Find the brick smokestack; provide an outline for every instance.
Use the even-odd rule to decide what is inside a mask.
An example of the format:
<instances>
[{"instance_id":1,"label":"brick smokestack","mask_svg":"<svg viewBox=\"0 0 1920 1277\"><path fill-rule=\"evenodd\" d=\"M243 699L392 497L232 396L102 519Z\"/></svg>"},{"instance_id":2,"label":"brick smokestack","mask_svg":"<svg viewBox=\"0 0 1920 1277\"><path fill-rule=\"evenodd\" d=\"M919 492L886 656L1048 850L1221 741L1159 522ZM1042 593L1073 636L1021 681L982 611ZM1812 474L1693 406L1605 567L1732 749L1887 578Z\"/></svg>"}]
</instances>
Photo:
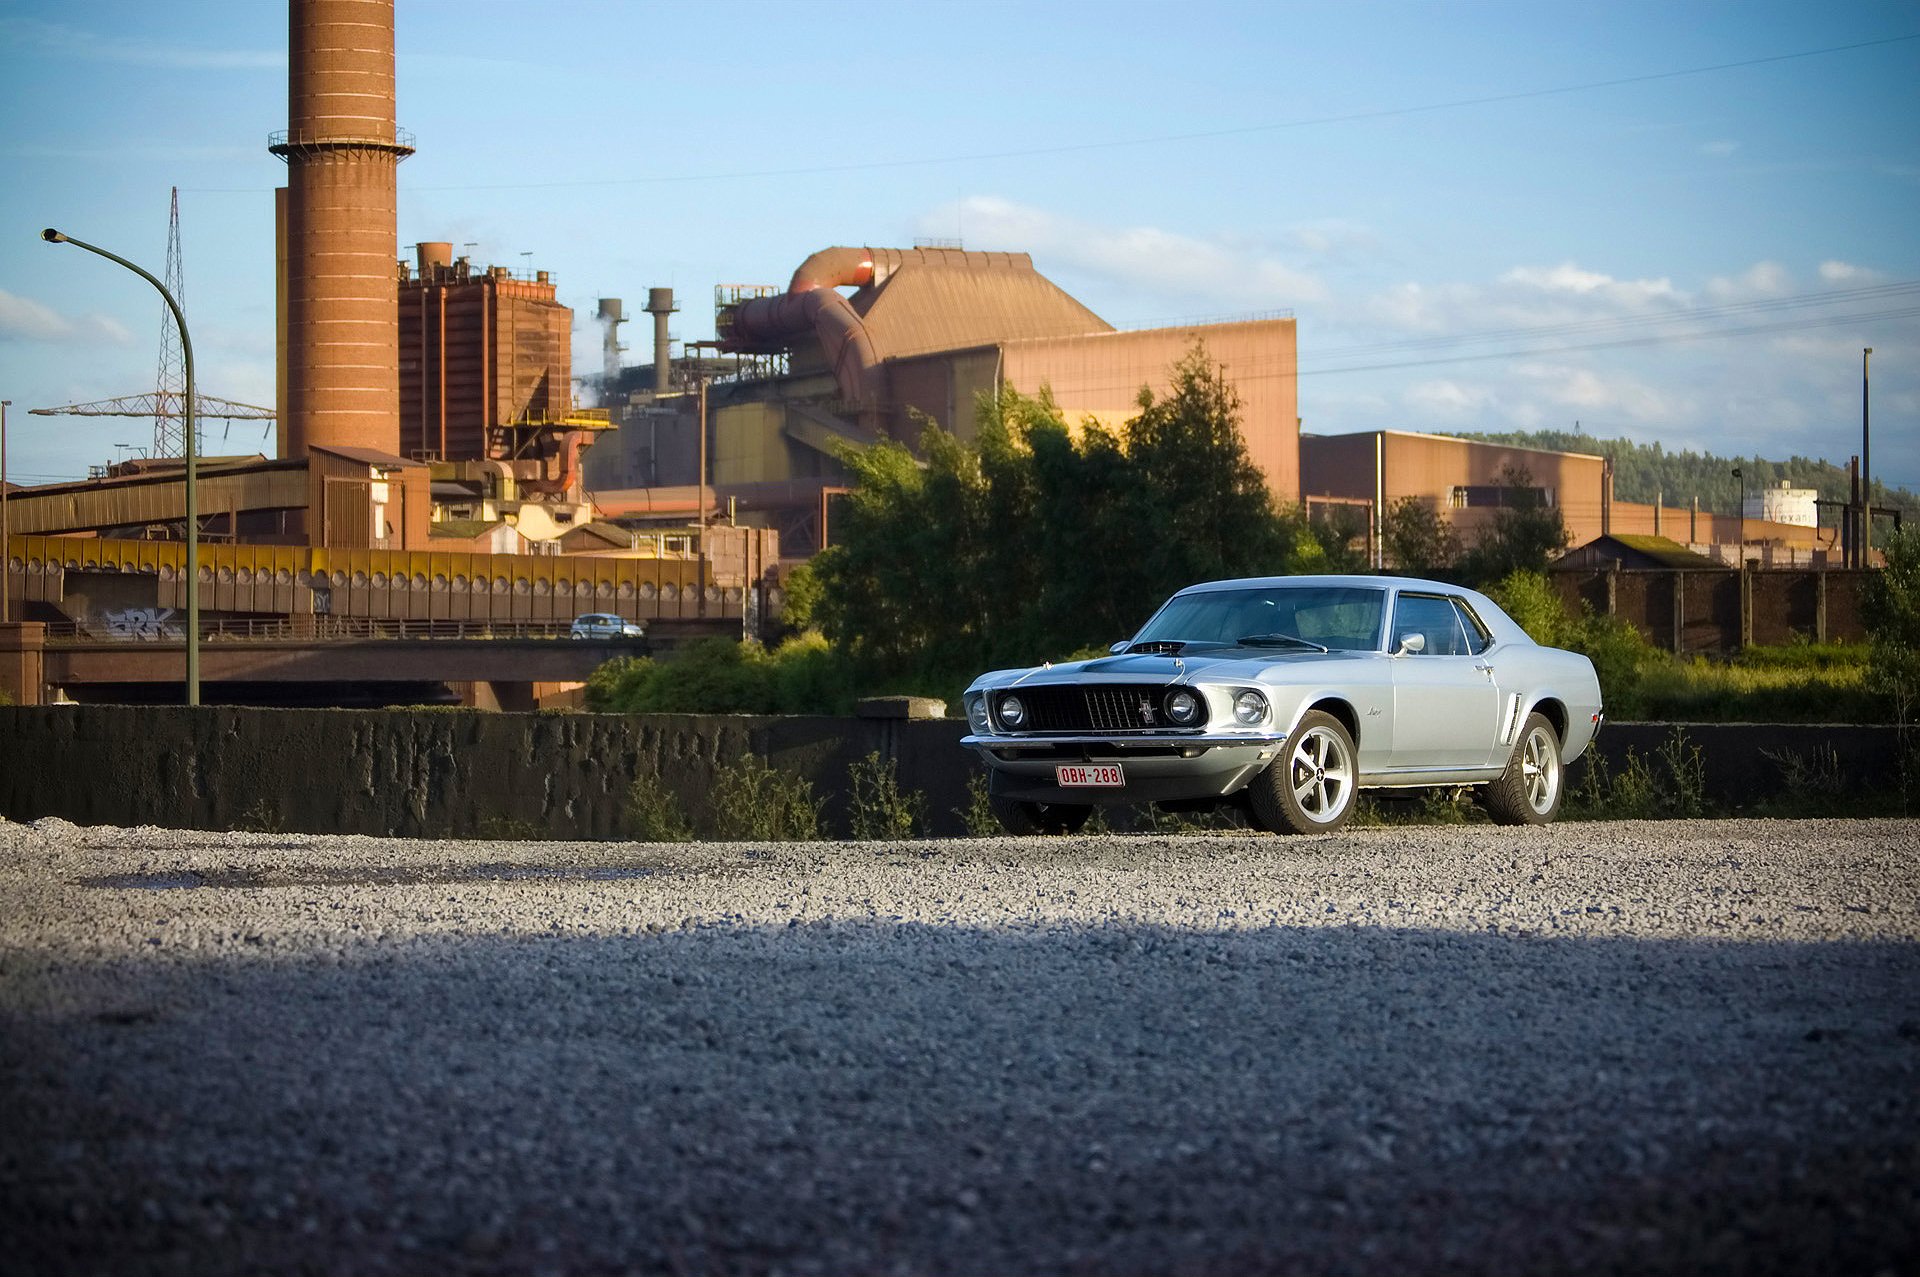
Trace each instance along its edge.
<instances>
[{"instance_id":1,"label":"brick smokestack","mask_svg":"<svg viewBox=\"0 0 1920 1277\"><path fill-rule=\"evenodd\" d=\"M391 453L399 449L396 168L413 149L395 126L394 0L290 0L288 131L269 148L288 162L284 235L285 406L281 430L282 457L303 458L314 445L356 446Z\"/></svg>"}]
</instances>

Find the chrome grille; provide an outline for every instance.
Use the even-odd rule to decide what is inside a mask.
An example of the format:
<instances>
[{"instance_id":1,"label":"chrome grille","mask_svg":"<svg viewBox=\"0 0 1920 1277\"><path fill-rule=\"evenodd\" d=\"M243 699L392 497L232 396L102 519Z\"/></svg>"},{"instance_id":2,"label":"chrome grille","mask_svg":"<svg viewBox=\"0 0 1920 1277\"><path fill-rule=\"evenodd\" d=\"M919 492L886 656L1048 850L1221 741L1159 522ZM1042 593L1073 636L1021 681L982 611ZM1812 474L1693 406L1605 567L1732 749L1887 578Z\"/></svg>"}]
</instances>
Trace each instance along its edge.
<instances>
[{"instance_id":1,"label":"chrome grille","mask_svg":"<svg viewBox=\"0 0 1920 1277\"><path fill-rule=\"evenodd\" d=\"M1168 728L1160 703L1165 688L1159 685L1097 684L1093 685L1041 685L1013 689L1029 710L1029 725L1023 730L1042 733L1102 731L1135 731ZM1143 703L1151 713L1143 712Z\"/></svg>"}]
</instances>

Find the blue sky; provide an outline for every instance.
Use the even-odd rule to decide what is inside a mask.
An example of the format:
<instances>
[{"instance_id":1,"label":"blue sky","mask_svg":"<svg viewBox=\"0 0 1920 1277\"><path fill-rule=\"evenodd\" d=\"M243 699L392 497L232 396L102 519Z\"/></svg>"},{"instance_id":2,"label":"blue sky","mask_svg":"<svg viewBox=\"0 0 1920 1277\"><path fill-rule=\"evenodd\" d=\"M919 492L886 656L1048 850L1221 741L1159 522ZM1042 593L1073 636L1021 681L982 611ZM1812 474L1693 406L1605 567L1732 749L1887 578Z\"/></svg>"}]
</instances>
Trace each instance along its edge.
<instances>
[{"instance_id":1,"label":"blue sky","mask_svg":"<svg viewBox=\"0 0 1920 1277\"><path fill-rule=\"evenodd\" d=\"M931 237L1032 254L1039 270L1123 328L1290 310L1298 320L1306 430L1572 428L1704 451L1844 458L1860 450L1861 347L1872 346L1873 469L1882 480L1920 489L1920 13L1913 3L1570 4L656 3L399 0L398 117L419 148L400 168L399 242L452 240L481 263L550 270L575 318L575 372L601 367L595 299L619 295L636 312L650 285L677 290L676 338L708 338L715 284L783 284L808 253L831 244L902 246ZM285 125L286 6L273 3L77 3L55 8L0 6L0 397L10 398L8 473L18 482L62 480L151 444L151 420L27 417L26 409L151 390L158 358L162 306L150 287L108 263L36 238L50 224L162 272L169 187L180 187L185 295L202 392L267 405L273 400L272 190L285 179L266 137ZM211 422L209 452L271 448L259 424ZM648 357L645 315L624 330L635 361Z\"/></svg>"}]
</instances>

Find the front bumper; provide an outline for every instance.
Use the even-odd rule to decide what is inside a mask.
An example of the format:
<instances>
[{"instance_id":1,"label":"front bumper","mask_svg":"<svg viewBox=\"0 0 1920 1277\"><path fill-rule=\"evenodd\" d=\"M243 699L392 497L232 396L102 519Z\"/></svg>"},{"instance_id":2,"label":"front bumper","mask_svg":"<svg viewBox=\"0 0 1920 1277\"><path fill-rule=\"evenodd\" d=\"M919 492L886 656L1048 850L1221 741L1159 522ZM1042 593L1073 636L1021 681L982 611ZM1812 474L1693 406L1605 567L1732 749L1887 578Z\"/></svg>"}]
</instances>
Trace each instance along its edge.
<instances>
[{"instance_id":1,"label":"front bumper","mask_svg":"<svg viewBox=\"0 0 1920 1277\"><path fill-rule=\"evenodd\" d=\"M979 753L989 769L992 793L1023 801L1078 804L1129 804L1223 797L1235 794L1278 756L1288 737L1284 732L1205 733L1128 735L1028 735L976 734L963 737L961 743ZM1118 788L1062 788L1057 782L1056 767L1075 763L1108 763L1121 765L1127 784Z\"/></svg>"}]
</instances>

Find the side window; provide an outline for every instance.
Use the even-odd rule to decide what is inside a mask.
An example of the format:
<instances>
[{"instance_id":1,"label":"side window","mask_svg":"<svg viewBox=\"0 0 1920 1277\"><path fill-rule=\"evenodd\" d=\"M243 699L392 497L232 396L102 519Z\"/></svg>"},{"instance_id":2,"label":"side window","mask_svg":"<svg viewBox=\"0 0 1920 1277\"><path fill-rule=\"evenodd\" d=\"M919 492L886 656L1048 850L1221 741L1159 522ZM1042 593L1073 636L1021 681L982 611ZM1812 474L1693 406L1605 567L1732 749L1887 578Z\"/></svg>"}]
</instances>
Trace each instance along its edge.
<instances>
[{"instance_id":1,"label":"side window","mask_svg":"<svg viewBox=\"0 0 1920 1277\"><path fill-rule=\"evenodd\" d=\"M1464 638L1463 653L1479 655L1492 643L1491 634L1471 608L1462 599L1454 598L1452 602L1458 616Z\"/></svg>"},{"instance_id":2,"label":"side window","mask_svg":"<svg viewBox=\"0 0 1920 1277\"><path fill-rule=\"evenodd\" d=\"M1436 596L1401 594L1397 600L1391 641L1393 650L1398 650L1406 635L1416 633L1423 635L1425 642L1422 655L1462 655L1467 649L1459 617L1450 600Z\"/></svg>"}]
</instances>

